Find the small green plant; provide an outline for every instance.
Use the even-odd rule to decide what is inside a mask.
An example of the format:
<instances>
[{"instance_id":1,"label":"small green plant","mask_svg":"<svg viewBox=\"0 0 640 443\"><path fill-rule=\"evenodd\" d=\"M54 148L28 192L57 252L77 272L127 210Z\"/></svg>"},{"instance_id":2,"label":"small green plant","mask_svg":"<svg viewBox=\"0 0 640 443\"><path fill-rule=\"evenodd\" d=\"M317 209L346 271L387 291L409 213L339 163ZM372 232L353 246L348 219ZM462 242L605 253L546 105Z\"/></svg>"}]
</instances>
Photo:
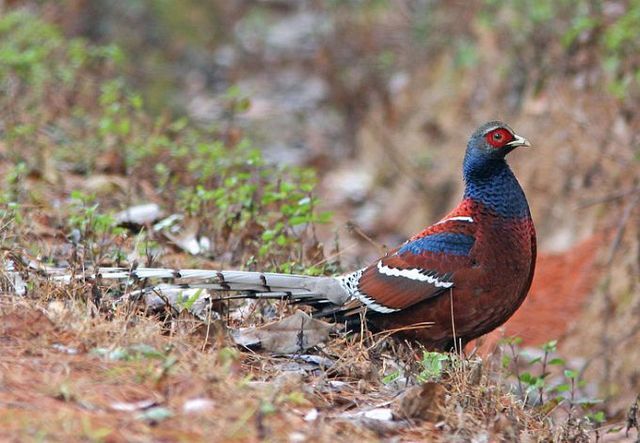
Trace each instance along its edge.
<instances>
[{"instance_id":1,"label":"small green plant","mask_svg":"<svg viewBox=\"0 0 640 443\"><path fill-rule=\"evenodd\" d=\"M0 101L2 110L10 108L11 112L2 112L3 134L9 149L9 158L15 163L24 162L31 171L47 168L42 163L51 160L40 154L43 147L49 141L55 141L60 147L54 151L55 157L78 159L78 153L82 156L98 145L91 143L75 145L71 139L73 133L82 132L85 138L94 131L83 132L91 126L91 116L94 111L93 100L89 98L95 95L96 85L103 78L111 75L111 67L120 65L123 59L122 53L114 46L93 46L81 39L66 39L58 28L39 19L23 8L0 16L0 85L3 91ZM73 120L67 117L73 113Z\"/></svg>"},{"instance_id":2,"label":"small green plant","mask_svg":"<svg viewBox=\"0 0 640 443\"><path fill-rule=\"evenodd\" d=\"M455 356L445 353L427 351L423 350L422 357L418 364L417 374L415 376L415 380L419 383L436 382L441 380L448 366L458 361ZM403 369L396 369L385 374L381 380L386 385L392 384L401 378L404 374Z\"/></svg>"},{"instance_id":3,"label":"small green plant","mask_svg":"<svg viewBox=\"0 0 640 443\"><path fill-rule=\"evenodd\" d=\"M548 53L550 45L559 43L565 49L564 60L568 59L574 54L578 53L577 48L588 46L587 50L591 51L599 61L600 68L606 76L606 83L611 94L622 100L632 100L640 94L640 71L638 59L640 45L637 35L637 30L640 26L640 1L634 0L625 3L620 13L609 15L604 13L601 2L557 0L531 1L525 0L486 0L479 14L480 22L495 29L497 27L509 32L509 40L521 59L523 51L538 51L538 54L529 54L528 58L537 63L550 63L544 70L560 69L564 63L555 63L556 67L551 66L552 59L540 55Z\"/></svg>"},{"instance_id":4,"label":"small green plant","mask_svg":"<svg viewBox=\"0 0 640 443\"><path fill-rule=\"evenodd\" d=\"M285 394L279 394L276 399L277 404L287 403L298 406L302 406L310 404L306 398L304 392L299 391L295 390Z\"/></svg>"},{"instance_id":5,"label":"small green plant","mask_svg":"<svg viewBox=\"0 0 640 443\"><path fill-rule=\"evenodd\" d=\"M397 380L401 376L401 372L400 370L396 370L386 375L382 378L382 383L386 385L390 384Z\"/></svg>"},{"instance_id":6,"label":"small green plant","mask_svg":"<svg viewBox=\"0 0 640 443\"><path fill-rule=\"evenodd\" d=\"M504 355L502 359L502 366L507 371L508 375L516 379L517 389L525 404L529 403L535 405L543 411L549 413L562 405L566 405L569 419L573 419L576 413L583 419L593 424L602 423L605 419L604 412L592 410L595 405L602 401L582 396L581 389L585 387L586 381L580 378L579 372L568 368L565 360L557 356L557 340L552 340L541 345L542 355L524 362L518 347L522 343L522 339L518 337L504 339L503 343L509 347L509 355ZM553 374L555 382L551 383L549 379Z\"/></svg>"},{"instance_id":7,"label":"small green plant","mask_svg":"<svg viewBox=\"0 0 640 443\"><path fill-rule=\"evenodd\" d=\"M442 376L445 365L445 362L451 362L452 356L444 353L423 351L423 354L421 362L421 370L417 377L417 381L421 383L439 380Z\"/></svg>"},{"instance_id":8,"label":"small green plant","mask_svg":"<svg viewBox=\"0 0 640 443\"><path fill-rule=\"evenodd\" d=\"M202 293L202 289L198 289L190 296L183 295L181 292L179 295L176 304L180 307L186 310L190 310L193 306L196 301L198 300Z\"/></svg>"},{"instance_id":9,"label":"small green plant","mask_svg":"<svg viewBox=\"0 0 640 443\"><path fill-rule=\"evenodd\" d=\"M28 172L28 168L25 162L17 162L9 169L4 178L4 191L0 197L0 203L6 204L19 202L23 199L26 187L24 181Z\"/></svg>"},{"instance_id":10,"label":"small green plant","mask_svg":"<svg viewBox=\"0 0 640 443\"><path fill-rule=\"evenodd\" d=\"M116 226L115 219L110 215L99 212L99 205L96 201L95 196L86 194L80 191L72 191L71 196L71 214L68 220L70 230L69 237L74 244L83 246L83 255L87 255L90 261L95 264L99 264L108 255L118 263L123 259L124 254L116 241L116 237L124 235L126 231L122 228Z\"/></svg>"},{"instance_id":11,"label":"small green plant","mask_svg":"<svg viewBox=\"0 0 640 443\"><path fill-rule=\"evenodd\" d=\"M531 395L535 393L537 397L534 401L541 404L544 402L546 379L549 375L549 366L565 366L564 360L560 358L550 358L557 350L557 340L552 340L542 345L543 356L534 358L526 363L531 369L521 372L519 364L521 361L516 347L523 341L518 337L513 337L505 341L511 351L511 356L503 356L503 367L508 367L512 362L517 377L519 392L524 396L525 400L530 399ZM538 375L534 375L533 369L539 365L539 370Z\"/></svg>"},{"instance_id":12,"label":"small green plant","mask_svg":"<svg viewBox=\"0 0 640 443\"><path fill-rule=\"evenodd\" d=\"M186 184L178 189L178 206L192 217L202 221L200 232L208 236L218 248L224 248L236 242L239 236L246 240L244 247L255 251L253 256L263 262L285 264L292 258L288 251L302 246L301 237L314 235L313 225L331 221L331 212L317 212L318 199L313 195L316 178L311 170L294 168L284 169L266 164L260 152L246 139L229 148L221 142L205 143L174 153L178 157L184 157L193 178L191 185ZM296 258L299 262L305 251L298 248ZM238 255L243 251L236 248ZM214 255L220 251L213 251Z\"/></svg>"},{"instance_id":13,"label":"small green plant","mask_svg":"<svg viewBox=\"0 0 640 443\"><path fill-rule=\"evenodd\" d=\"M4 178L3 188L0 192L0 231L8 231L8 227L14 224L21 224L23 221L23 209L20 202L24 200L25 189L24 182L27 172L27 165L23 162L19 162L9 169Z\"/></svg>"}]
</instances>

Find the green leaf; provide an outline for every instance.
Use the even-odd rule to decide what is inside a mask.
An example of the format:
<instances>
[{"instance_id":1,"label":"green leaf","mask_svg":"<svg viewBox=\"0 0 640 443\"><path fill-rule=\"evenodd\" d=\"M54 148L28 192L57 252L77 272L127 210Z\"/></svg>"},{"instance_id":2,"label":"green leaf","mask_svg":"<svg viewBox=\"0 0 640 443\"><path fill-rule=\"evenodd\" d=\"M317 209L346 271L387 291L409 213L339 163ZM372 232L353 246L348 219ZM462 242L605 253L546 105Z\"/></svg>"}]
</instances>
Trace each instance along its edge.
<instances>
[{"instance_id":1,"label":"green leaf","mask_svg":"<svg viewBox=\"0 0 640 443\"><path fill-rule=\"evenodd\" d=\"M528 365L531 366L542 361L542 357L537 357L528 362Z\"/></svg>"},{"instance_id":2,"label":"green leaf","mask_svg":"<svg viewBox=\"0 0 640 443\"><path fill-rule=\"evenodd\" d=\"M146 358L165 359L165 354L154 347L144 343L140 343L129 346L129 350L139 354Z\"/></svg>"},{"instance_id":3,"label":"green leaf","mask_svg":"<svg viewBox=\"0 0 640 443\"><path fill-rule=\"evenodd\" d=\"M567 392L571 390L571 386L570 385L565 383L566 384L561 384L553 387L549 390L552 392L556 392L558 393Z\"/></svg>"},{"instance_id":4,"label":"green leaf","mask_svg":"<svg viewBox=\"0 0 640 443\"><path fill-rule=\"evenodd\" d=\"M517 345L521 344L523 339L520 337L515 336L511 337L508 337L501 340L501 344L502 343L509 345Z\"/></svg>"},{"instance_id":5,"label":"green leaf","mask_svg":"<svg viewBox=\"0 0 640 443\"><path fill-rule=\"evenodd\" d=\"M332 220L333 214L333 212L329 211L326 211L319 213L315 220L318 223L324 224L328 223Z\"/></svg>"},{"instance_id":6,"label":"green leaf","mask_svg":"<svg viewBox=\"0 0 640 443\"><path fill-rule=\"evenodd\" d=\"M278 397L278 401L279 401L296 405L303 405L308 404L308 400L305 397L303 392L299 391L293 391L289 393Z\"/></svg>"},{"instance_id":7,"label":"green leaf","mask_svg":"<svg viewBox=\"0 0 640 443\"><path fill-rule=\"evenodd\" d=\"M123 360L127 359L131 356L130 355L127 350L121 347L118 347L112 350L113 351L108 352L107 357L110 360Z\"/></svg>"},{"instance_id":8,"label":"green leaf","mask_svg":"<svg viewBox=\"0 0 640 443\"><path fill-rule=\"evenodd\" d=\"M264 414L270 414L274 413L278 410L277 409L273 403L268 401L266 401L262 400L260 404L260 411Z\"/></svg>"},{"instance_id":9,"label":"green leaf","mask_svg":"<svg viewBox=\"0 0 640 443\"><path fill-rule=\"evenodd\" d=\"M154 422L158 422L172 417L173 413L168 408L162 407L153 407L141 413L136 415L136 419L141 420Z\"/></svg>"},{"instance_id":10,"label":"green leaf","mask_svg":"<svg viewBox=\"0 0 640 443\"><path fill-rule=\"evenodd\" d=\"M555 352L557 348L557 340L552 340L548 342L543 344L542 347L543 351L544 351L547 353Z\"/></svg>"},{"instance_id":11,"label":"green leaf","mask_svg":"<svg viewBox=\"0 0 640 443\"><path fill-rule=\"evenodd\" d=\"M584 398L583 399L579 399L574 402L576 404L584 406L586 408L588 408L601 403L604 401L600 399Z\"/></svg>"},{"instance_id":12,"label":"green leaf","mask_svg":"<svg viewBox=\"0 0 640 443\"><path fill-rule=\"evenodd\" d=\"M382 382L385 384L389 384L391 383L400 377L400 371L398 370L395 371L389 374L382 378Z\"/></svg>"},{"instance_id":13,"label":"green leaf","mask_svg":"<svg viewBox=\"0 0 640 443\"><path fill-rule=\"evenodd\" d=\"M165 370L169 369L175 365L178 361L177 357L173 355L169 355L164 361L162 364L162 368Z\"/></svg>"},{"instance_id":14,"label":"green leaf","mask_svg":"<svg viewBox=\"0 0 640 443\"><path fill-rule=\"evenodd\" d=\"M423 351L423 357L421 362L423 369L420 373L417 378L419 382L424 382L438 379L442 376L443 366L443 362L449 360L449 355L437 352L433 352Z\"/></svg>"},{"instance_id":15,"label":"green leaf","mask_svg":"<svg viewBox=\"0 0 640 443\"><path fill-rule=\"evenodd\" d=\"M296 226L304 224L309 222L309 217L307 216L294 216L289 219L289 224L292 226Z\"/></svg>"},{"instance_id":16,"label":"green leaf","mask_svg":"<svg viewBox=\"0 0 640 443\"><path fill-rule=\"evenodd\" d=\"M187 310L191 309L193 305L198 299L202 293L202 289L199 289L193 293L191 296L187 298L183 297L183 292L179 293L177 300L177 304Z\"/></svg>"},{"instance_id":17,"label":"green leaf","mask_svg":"<svg viewBox=\"0 0 640 443\"><path fill-rule=\"evenodd\" d=\"M523 372L522 374L521 372L519 379L523 382L530 385L535 383L537 378L538 377L533 376L530 372Z\"/></svg>"},{"instance_id":18,"label":"green leaf","mask_svg":"<svg viewBox=\"0 0 640 443\"><path fill-rule=\"evenodd\" d=\"M590 414L586 417L588 418L592 421L598 424L603 423L606 421L606 416L604 412L605 411L598 411L598 412L591 414Z\"/></svg>"},{"instance_id":19,"label":"green leaf","mask_svg":"<svg viewBox=\"0 0 640 443\"><path fill-rule=\"evenodd\" d=\"M283 246L287 244L287 238L284 234L280 234L276 239L276 243L280 246Z\"/></svg>"}]
</instances>

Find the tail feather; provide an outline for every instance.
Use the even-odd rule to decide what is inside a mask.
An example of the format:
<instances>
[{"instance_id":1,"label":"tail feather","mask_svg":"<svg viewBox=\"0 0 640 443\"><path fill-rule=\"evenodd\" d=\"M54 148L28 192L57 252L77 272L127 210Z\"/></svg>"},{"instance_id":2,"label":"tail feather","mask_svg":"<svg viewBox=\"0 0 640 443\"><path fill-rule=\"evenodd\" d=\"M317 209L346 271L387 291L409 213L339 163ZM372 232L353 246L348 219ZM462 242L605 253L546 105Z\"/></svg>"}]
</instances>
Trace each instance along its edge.
<instances>
[{"instance_id":1,"label":"tail feather","mask_svg":"<svg viewBox=\"0 0 640 443\"><path fill-rule=\"evenodd\" d=\"M355 301L351 292L353 284L347 284L352 276L357 278L362 271L337 277L319 277L291 274L227 270L154 268L136 267L101 267L94 271L86 272L71 272L66 268L55 268L38 263L28 262L23 267L61 283L85 279L123 284L129 287L128 296L144 296L151 306L165 306L165 296L178 300L186 294L196 294L201 288L204 298L219 300L249 299L283 299L293 304L302 304L314 308L313 317L332 318L336 321L357 329L362 318L350 303L345 305L348 301Z\"/></svg>"},{"instance_id":2,"label":"tail feather","mask_svg":"<svg viewBox=\"0 0 640 443\"><path fill-rule=\"evenodd\" d=\"M335 277L319 277L291 274L263 272L191 269L145 268L117 268L101 267L94 273L74 276L73 278L87 278L105 281L145 281L145 291L168 289L170 284L174 288L178 287L189 288L200 288L215 291L238 292L243 294L232 298L284 298L299 302L325 300L337 305L344 303L350 296ZM69 281L72 277L68 274L52 275L52 279L60 281ZM162 280L164 283L153 283L154 280ZM231 298L228 293L220 298Z\"/></svg>"},{"instance_id":3,"label":"tail feather","mask_svg":"<svg viewBox=\"0 0 640 443\"><path fill-rule=\"evenodd\" d=\"M105 280L164 280L197 282L209 281L209 289L235 291L263 291L268 292L291 289L311 291L314 281L322 277L315 277L291 274L286 274L240 271L222 271L198 269L138 268L134 269L120 268L103 268L98 269L96 273L81 275L77 275L76 278L87 278ZM67 280L71 278L69 274L53 275L53 280Z\"/></svg>"},{"instance_id":4,"label":"tail feather","mask_svg":"<svg viewBox=\"0 0 640 443\"><path fill-rule=\"evenodd\" d=\"M150 285L140 289L133 293L151 292L154 291L161 292L200 289L219 293L218 300L227 300L253 298L268 299L290 299L297 302L305 303L305 300L312 300L322 296L322 294L309 292L291 291L277 291L261 292L251 287L245 288L236 285L232 290L224 288L217 284L199 283L167 284L163 284ZM229 295L229 291L235 292Z\"/></svg>"},{"instance_id":5,"label":"tail feather","mask_svg":"<svg viewBox=\"0 0 640 443\"><path fill-rule=\"evenodd\" d=\"M87 272L72 272L68 269L29 264L24 267L47 277L53 281L65 284L75 280L94 280L99 282L125 285L128 289L124 292L130 297L144 297L150 307L160 307L174 299L180 301L186 294L196 294L199 289L204 291L200 298L220 300L249 299L276 299L285 300L293 304L300 304L312 307L314 317L332 318L337 322L346 323L359 322L359 316L351 314L352 308L343 305L354 298L350 286L343 283L351 274L339 277L313 276L264 272L193 269L103 267Z\"/></svg>"}]
</instances>

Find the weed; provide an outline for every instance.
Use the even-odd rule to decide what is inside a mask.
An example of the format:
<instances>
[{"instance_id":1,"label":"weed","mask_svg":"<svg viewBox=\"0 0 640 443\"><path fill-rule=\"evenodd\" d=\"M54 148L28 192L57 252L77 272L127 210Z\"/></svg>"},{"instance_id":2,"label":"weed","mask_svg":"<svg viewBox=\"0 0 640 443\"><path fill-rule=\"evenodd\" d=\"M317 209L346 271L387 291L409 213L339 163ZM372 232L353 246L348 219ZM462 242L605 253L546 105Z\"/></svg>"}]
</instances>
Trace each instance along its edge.
<instances>
[{"instance_id":1,"label":"weed","mask_svg":"<svg viewBox=\"0 0 640 443\"><path fill-rule=\"evenodd\" d=\"M582 47L589 46L598 57L599 69L606 75L609 92L622 101L630 101L640 93L640 73L637 54L640 48L637 37L637 30L640 25L640 1L631 1L615 14L606 13L601 3L584 0L578 1L553 1L549 0L533 2L525 0L508 1L498 0L486 0L487 7L480 12L481 21L491 26L502 26L510 30L509 39L516 50L532 49L541 53L530 58L534 63L542 63L546 65L536 67L548 72L552 70L569 66L568 60L577 55ZM565 50L564 60L557 60L555 69L551 57L542 57L542 53L548 51L552 43L561 43ZM496 19L498 12L503 12L502 18Z\"/></svg>"},{"instance_id":2,"label":"weed","mask_svg":"<svg viewBox=\"0 0 640 443\"><path fill-rule=\"evenodd\" d=\"M417 381L422 383L430 381L436 381L440 379L442 375L444 367L444 363L448 361L452 361L452 355L436 352L423 351L421 363L422 370L420 372L417 377Z\"/></svg>"},{"instance_id":3,"label":"weed","mask_svg":"<svg viewBox=\"0 0 640 443\"><path fill-rule=\"evenodd\" d=\"M24 216L18 205L35 203L24 178L34 172L56 182L60 170L89 176L100 172L125 174L129 179L128 189L136 189L151 184L163 197L164 209L184 213L197 227L198 236L210 239L212 246L208 258L220 258L233 265L246 263L266 269L295 270L306 260L305 244L317 245L314 224L330 222L332 213L317 211L318 201L314 194L315 176L309 169L279 167L267 164L259 151L235 126L236 117L250 108L250 100L236 87L229 88L222 96L226 111L223 124L215 128L202 128L183 118L172 120L164 115L155 119L148 118L141 94L133 90L111 68L123 62L123 54L115 46L96 46L80 39L66 40L57 28L22 10L0 17L0 83L10 92L0 98L0 109L12 111L1 115L11 158L15 165L5 177L1 197L8 206L3 209L2 220L13 220ZM110 192L100 199L94 191L71 191L70 216L61 218L73 248L70 263L122 263L126 257L127 232L116 225L111 214L122 199ZM137 240L149 243L144 252L148 263L164 252L168 245L150 232ZM318 274L327 272L326 265L313 268L308 272ZM58 104L45 113L43 103ZM41 148L54 142L56 150ZM126 199L137 198L126 191Z\"/></svg>"},{"instance_id":4,"label":"weed","mask_svg":"<svg viewBox=\"0 0 640 443\"><path fill-rule=\"evenodd\" d=\"M69 237L73 244L83 246L75 255L76 262L83 263L88 262L98 264L104 261L109 253L114 263L119 263L125 259L124 253L117 245L117 237L124 236L126 232L124 228L117 227L112 216L99 212L99 206L94 195L88 195L80 191L72 191L71 196L71 206L68 221L70 230Z\"/></svg>"},{"instance_id":5,"label":"weed","mask_svg":"<svg viewBox=\"0 0 640 443\"><path fill-rule=\"evenodd\" d=\"M511 354L502 357L502 366L507 372L508 378L515 378L517 385L517 391L525 404L531 404L535 406L546 414L550 414L561 408L567 412L567 423L583 423L588 427L600 424L606 419L603 411L594 411L593 407L602 401L582 395L581 389L587 385L586 381L581 379L578 371L567 368L567 364L564 359L557 357L557 340L553 340L543 344L540 348L542 355L528 360L522 358L518 347L523 341L518 337L513 337L504 340ZM554 382L549 382L552 375L556 376ZM553 372L551 368L558 368Z\"/></svg>"}]
</instances>

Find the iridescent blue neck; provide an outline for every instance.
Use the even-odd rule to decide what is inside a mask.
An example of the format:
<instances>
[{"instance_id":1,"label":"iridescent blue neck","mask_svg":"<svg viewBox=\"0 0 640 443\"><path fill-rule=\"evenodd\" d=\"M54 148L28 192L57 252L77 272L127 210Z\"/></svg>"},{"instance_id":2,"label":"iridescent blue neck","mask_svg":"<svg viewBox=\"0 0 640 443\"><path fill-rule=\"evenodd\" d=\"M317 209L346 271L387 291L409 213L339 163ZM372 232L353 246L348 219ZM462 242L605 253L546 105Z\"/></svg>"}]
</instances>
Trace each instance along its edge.
<instances>
[{"instance_id":1,"label":"iridescent blue neck","mask_svg":"<svg viewBox=\"0 0 640 443\"><path fill-rule=\"evenodd\" d=\"M513 173L507 164L504 158L489 158L467 152L463 166L464 179L466 183L464 197L478 202L502 216L510 218L523 218L530 217L529 207L523 191Z\"/></svg>"}]
</instances>

